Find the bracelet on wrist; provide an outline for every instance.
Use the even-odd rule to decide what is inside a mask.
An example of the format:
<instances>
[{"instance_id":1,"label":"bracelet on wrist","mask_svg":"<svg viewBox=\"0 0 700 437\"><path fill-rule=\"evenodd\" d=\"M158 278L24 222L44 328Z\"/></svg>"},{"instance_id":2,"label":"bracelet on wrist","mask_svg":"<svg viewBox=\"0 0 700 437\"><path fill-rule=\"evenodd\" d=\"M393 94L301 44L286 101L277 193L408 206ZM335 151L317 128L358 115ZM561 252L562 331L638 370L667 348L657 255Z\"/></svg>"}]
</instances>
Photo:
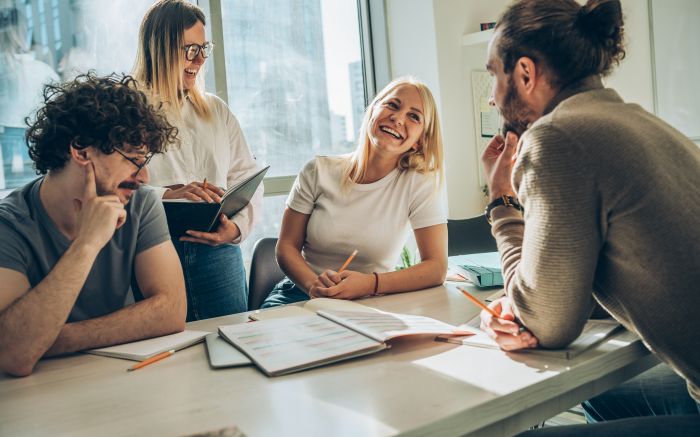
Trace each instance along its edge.
<instances>
[{"instance_id":1,"label":"bracelet on wrist","mask_svg":"<svg viewBox=\"0 0 700 437\"><path fill-rule=\"evenodd\" d=\"M378 289L379 277L377 272L372 272L372 273L374 276L375 280L374 285L374 289L370 296L376 296L378 291Z\"/></svg>"}]
</instances>

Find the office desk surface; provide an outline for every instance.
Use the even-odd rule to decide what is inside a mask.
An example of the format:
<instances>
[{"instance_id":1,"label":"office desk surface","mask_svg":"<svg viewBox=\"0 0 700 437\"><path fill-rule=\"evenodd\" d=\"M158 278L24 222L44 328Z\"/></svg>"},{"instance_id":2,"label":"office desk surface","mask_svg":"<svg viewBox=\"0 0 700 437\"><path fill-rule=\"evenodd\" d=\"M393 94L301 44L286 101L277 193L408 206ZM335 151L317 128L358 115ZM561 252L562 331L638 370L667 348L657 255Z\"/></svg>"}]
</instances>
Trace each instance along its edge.
<instances>
[{"instance_id":1,"label":"office desk surface","mask_svg":"<svg viewBox=\"0 0 700 437\"><path fill-rule=\"evenodd\" d=\"M570 361L436 342L430 337L397 339L388 351L286 376L268 378L254 367L210 370L203 343L178 352L169 358L134 372L125 371L134 362L82 354L40 361L32 376L17 379L0 374L0 435L16 436L23 435L185 435L236 426L247 435L365 436L370 435L512 435L654 366L658 361L630 333L624 333ZM387 311L426 315L455 325L466 321L479 311L456 290L451 286L357 301ZM189 329L216 330L219 325L247 321L245 313L187 324ZM474 291L481 299L494 292Z\"/></svg>"}]
</instances>

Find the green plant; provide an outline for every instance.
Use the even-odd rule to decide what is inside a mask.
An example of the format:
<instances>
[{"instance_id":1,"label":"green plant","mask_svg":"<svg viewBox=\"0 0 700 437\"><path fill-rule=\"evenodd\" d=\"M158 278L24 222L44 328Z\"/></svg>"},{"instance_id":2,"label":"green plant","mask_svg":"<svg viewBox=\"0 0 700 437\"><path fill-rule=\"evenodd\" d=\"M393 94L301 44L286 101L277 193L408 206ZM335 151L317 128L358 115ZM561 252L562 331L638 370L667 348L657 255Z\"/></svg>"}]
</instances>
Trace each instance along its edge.
<instances>
[{"instance_id":1,"label":"green plant","mask_svg":"<svg viewBox=\"0 0 700 437\"><path fill-rule=\"evenodd\" d=\"M400 259L400 264L397 268L397 270L405 269L410 267L416 264L417 260L416 255L412 253L408 246L404 245L404 246L401 252Z\"/></svg>"}]
</instances>

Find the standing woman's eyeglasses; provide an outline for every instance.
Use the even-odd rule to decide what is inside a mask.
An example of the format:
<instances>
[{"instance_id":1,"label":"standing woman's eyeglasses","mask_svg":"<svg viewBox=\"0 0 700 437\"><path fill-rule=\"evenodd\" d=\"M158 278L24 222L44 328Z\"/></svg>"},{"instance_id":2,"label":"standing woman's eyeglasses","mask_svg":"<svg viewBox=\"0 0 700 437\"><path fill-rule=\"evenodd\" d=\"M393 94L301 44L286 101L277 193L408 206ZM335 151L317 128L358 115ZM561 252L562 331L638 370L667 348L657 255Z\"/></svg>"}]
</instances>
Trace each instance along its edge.
<instances>
[{"instance_id":1,"label":"standing woman's eyeglasses","mask_svg":"<svg viewBox=\"0 0 700 437\"><path fill-rule=\"evenodd\" d=\"M203 45L195 44L189 44L183 47L185 52L185 56L188 61L193 61L201 53L204 59L208 58L211 54L213 50L214 46L214 42L207 42Z\"/></svg>"}]
</instances>

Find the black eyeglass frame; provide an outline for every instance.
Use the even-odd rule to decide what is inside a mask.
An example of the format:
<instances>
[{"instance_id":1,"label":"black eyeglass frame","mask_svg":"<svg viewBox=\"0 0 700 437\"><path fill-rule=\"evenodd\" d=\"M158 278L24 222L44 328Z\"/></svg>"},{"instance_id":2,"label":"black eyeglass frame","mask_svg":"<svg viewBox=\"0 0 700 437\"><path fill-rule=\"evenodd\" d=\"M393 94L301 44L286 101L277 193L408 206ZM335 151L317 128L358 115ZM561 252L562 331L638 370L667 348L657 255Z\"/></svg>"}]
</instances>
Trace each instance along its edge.
<instances>
[{"instance_id":1,"label":"black eyeglass frame","mask_svg":"<svg viewBox=\"0 0 700 437\"><path fill-rule=\"evenodd\" d=\"M121 151L117 148L114 148L114 151L121 155L125 159L137 167L137 171L134 175L135 178L139 173L150 161L155 154L152 152L146 154L145 159L142 163L138 164L137 158L132 158L126 155Z\"/></svg>"},{"instance_id":2,"label":"black eyeglass frame","mask_svg":"<svg viewBox=\"0 0 700 437\"><path fill-rule=\"evenodd\" d=\"M213 51L215 44L212 42L206 42L202 45L197 44L195 43L186 45L182 48L185 52L185 59L189 61L195 60L199 55L201 53L204 59L209 57ZM190 56L189 52L192 47L195 47L194 55Z\"/></svg>"}]
</instances>

